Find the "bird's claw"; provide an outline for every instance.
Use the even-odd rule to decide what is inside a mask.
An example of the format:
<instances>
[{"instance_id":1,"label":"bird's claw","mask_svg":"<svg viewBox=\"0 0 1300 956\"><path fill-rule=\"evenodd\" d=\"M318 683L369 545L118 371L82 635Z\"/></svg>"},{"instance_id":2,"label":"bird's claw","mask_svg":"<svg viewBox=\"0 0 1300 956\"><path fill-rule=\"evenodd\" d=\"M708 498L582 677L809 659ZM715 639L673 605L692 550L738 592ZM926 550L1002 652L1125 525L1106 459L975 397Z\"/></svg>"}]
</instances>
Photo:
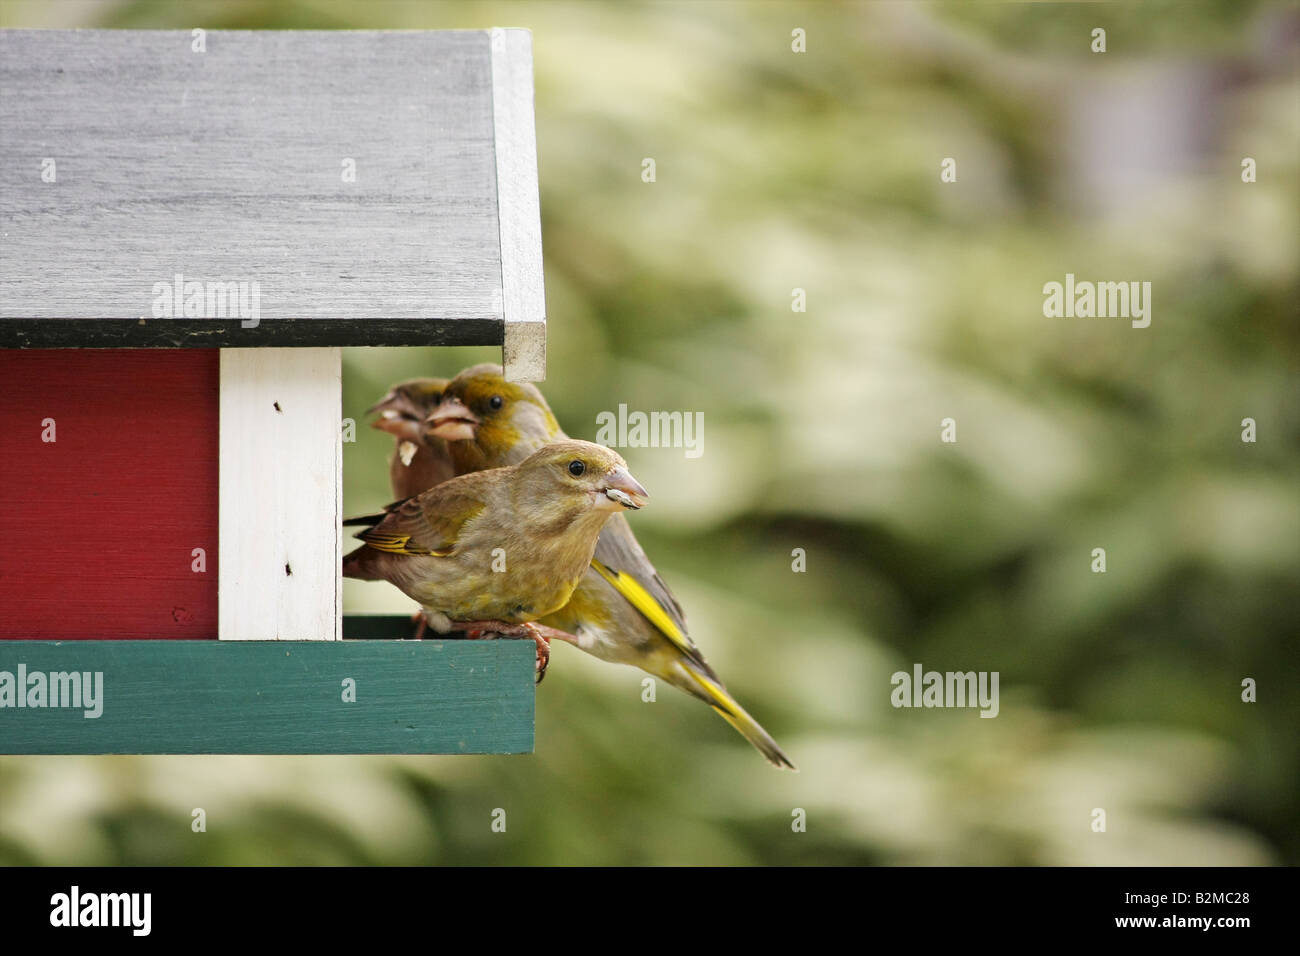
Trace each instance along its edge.
<instances>
[{"instance_id":1,"label":"bird's claw","mask_svg":"<svg viewBox=\"0 0 1300 956\"><path fill-rule=\"evenodd\" d=\"M540 684L544 678L550 660L550 649L549 642L535 626L529 624L525 626L529 631L536 644L537 652L537 661L536 666L537 672L535 683Z\"/></svg>"},{"instance_id":2,"label":"bird's claw","mask_svg":"<svg viewBox=\"0 0 1300 956\"><path fill-rule=\"evenodd\" d=\"M490 633L500 635L531 638L535 642L537 651L536 668L537 674L535 683L540 684L545 675L550 657L549 639L542 627L529 622L521 624L513 624L501 621L475 621L471 622L461 622L457 625L464 631L469 639L482 639L482 635ZM549 632L552 628L544 628Z\"/></svg>"}]
</instances>

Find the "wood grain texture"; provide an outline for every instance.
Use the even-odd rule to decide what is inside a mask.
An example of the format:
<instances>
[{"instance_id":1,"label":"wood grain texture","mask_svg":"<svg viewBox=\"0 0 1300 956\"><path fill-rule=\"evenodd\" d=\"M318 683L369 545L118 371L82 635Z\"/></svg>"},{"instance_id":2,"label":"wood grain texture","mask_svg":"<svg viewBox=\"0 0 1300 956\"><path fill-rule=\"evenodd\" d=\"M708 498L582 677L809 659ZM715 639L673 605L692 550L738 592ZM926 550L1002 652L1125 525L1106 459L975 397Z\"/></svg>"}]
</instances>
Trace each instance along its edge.
<instances>
[{"instance_id":1,"label":"wood grain texture","mask_svg":"<svg viewBox=\"0 0 1300 956\"><path fill-rule=\"evenodd\" d=\"M84 709L0 707L0 754L174 753L179 754L361 754L520 753L533 751L535 650L532 641L190 642L106 641L58 642L0 642L0 670L17 676L18 663L28 672L102 672L102 715L87 719ZM344 679L355 680L355 703L343 702Z\"/></svg>"},{"instance_id":2,"label":"wood grain texture","mask_svg":"<svg viewBox=\"0 0 1300 956\"><path fill-rule=\"evenodd\" d=\"M0 507L0 639L157 638L216 638L217 627L218 529L217 501L218 351L188 350L0 351ZM206 571L192 571L195 547L205 551ZM42 441L46 418L54 419L54 442Z\"/></svg>"},{"instance_id":3,"label":"wood grain texture","mask_svg":"<svg viewBox=\"0 0 1300 956\"><path fill-rule=\"evenodd\" d=\"M502 227L498 220L496 139L504 136L514 165L533 143L532 112L493 116L494 57L487 32L279 32L208 31L205 53L192 52L189 31L42 31L0 30L0 347L501 344L504 340ZM261 323L244 329L235 318L154 318L155 285L178 275L201 282L259 282ZM507 179L510 203L528 202L526 181ZM54 159L58 181L42 182L42 161ZM355 160L356 182L343 182L343 160ZM510 242L533 242L540 257L540 233ZM531 205L537 202L534 154Z\"/></svg>"},{"instance_id":4,"label":"wood grain texture","mask_svg":"<svg viewBox=\"0 0 1300 956\"><path fill-rule=\"evenodd\" d=\"M535 121L531 33L520 29L493 29L491 35L496 174L500 229L500 247L505 326L503 349L504 374L508 381L544 381L546 362L546 321Z\"/></svg>"},{"instance_id":5,"label":"wood grain texture","mask_svg":"<svg viewBox=\"0 0 1300 956\"><path fill-rule=\"evenodd\" d=\"M337 640L341 635L340 533L341 511L341 353L337 348L265 349L221 349L220 362L220 516L219 637L224 640Z\"/></svg>"}]
</instances>

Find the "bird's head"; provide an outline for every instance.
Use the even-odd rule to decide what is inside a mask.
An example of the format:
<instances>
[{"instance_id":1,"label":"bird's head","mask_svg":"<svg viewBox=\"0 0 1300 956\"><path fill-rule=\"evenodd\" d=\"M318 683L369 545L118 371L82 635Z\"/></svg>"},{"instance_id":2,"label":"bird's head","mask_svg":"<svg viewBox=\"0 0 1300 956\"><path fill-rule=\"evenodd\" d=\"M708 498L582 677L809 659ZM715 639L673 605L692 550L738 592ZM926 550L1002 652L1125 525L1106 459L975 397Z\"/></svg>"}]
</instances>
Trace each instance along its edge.
<instances>
[{"instance_id":1,"label":"bird's head","mask_svg":"<svg viewBox=\"0 0 1300 956\"><path fill-rule=\"evenodd\" d=\"M576 504L583 510L598 512L613 512L641 509L649 494L631 474L625 461L618 453L607 447L584 441L565 439L547 445L532 454L518 466L520 479L528 486L529 493L540 501L553 500L561 504Z\"/></svg>"},{"instance_id":2,"label":"bird's head","mask_svg":"<svg viewBox=\"0 0 1300 956\"><path fill-rule=\"evenodd\" d=\"M442 392L442 401L427 414L426 432L451 443L451 449L461 471L467 470L464 444L472 444L478 467L499 467L517 462L559 434L559 425L539 390L531 384L506 382L499 365L483 364L465 369L449 382Z\"/></svg>"},{"instance_id":3,"label":"bird's head","mask_svg":"<svg viewBox=\"0 0 1300 956\"><path fill-rule=\"evenodd\" d=\"M367 414L378 413L378 417L372 423L372 427L388 432L401 441L419 442L423 434L425 419L442 400L444 390L448 383L447 379L433 378L417 378L398 383L381 399L367 410Z\"/></svg>"}]
</instances>

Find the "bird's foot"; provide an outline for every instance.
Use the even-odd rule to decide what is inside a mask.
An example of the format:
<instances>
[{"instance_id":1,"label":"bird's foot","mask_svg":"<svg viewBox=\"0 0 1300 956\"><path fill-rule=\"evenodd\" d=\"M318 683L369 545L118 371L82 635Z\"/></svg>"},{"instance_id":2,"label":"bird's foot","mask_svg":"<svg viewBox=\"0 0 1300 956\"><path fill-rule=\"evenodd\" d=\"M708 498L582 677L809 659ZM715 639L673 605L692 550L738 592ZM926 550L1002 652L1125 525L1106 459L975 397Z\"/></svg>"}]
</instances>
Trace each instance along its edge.
<instances>
[{"instance_id":1,"label":"bird's foot","mask_svg":"<svg viewBox=\"0 0 1300 956\"><path fill-rule=\"evenodd\" d=\"M536 683L540 684L545 675L550 656L549 638L564 633L548 627L531 623L515 624L499 621L473 621L471 622L457 622L456 626L464 631L469 639L482 639L484 634L492 634L534 639L537 650L537 672Z\"/></svg>"},{"instance_id":2,"label":"bird's foot","mask_svg":"<svg viewBox=\"0 0 1300 956\"><path fill-rule=\"evenodd\" d=\"M413 624L415 624L415 629L413 639L418 640L423 639L428 627L428 622L422 609L414 612L411 618Z\"/></svg>"},{"instance_id":3,"label":"bird's foot","mask_svg":"<svg viewBox=\"0 0 1300 956\"><path fill-rule=\"evenodd\" d=\"M570 644L576 647L580 647L579 638L575 635L566 631L545 625L534 623L533 625L548 641L559 640Z\"/></svg>"}]
</instances>

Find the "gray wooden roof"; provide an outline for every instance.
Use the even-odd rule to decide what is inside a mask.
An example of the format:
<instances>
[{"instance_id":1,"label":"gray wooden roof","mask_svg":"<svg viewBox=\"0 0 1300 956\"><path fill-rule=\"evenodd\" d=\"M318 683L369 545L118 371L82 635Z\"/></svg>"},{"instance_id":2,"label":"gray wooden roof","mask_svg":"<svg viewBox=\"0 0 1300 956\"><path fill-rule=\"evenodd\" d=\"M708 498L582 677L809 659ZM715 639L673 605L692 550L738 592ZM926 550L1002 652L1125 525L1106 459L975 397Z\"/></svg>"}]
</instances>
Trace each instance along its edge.
<instances>
[{"instance_id":1,"label":"gray wooden roof","mask_svg":"<svg viewBox=\"0 0 1300 956\"><path fill-rule=\"evenodd\" d=\"M201 53L189 31L0 31L0 347L213 347L380 345L503 345L512 378L544 379L545 337L530 34L519 30L427 32L206 32ZM257 324L221 307L229 283L241 283L247 306L256 282ZM166 317L166 301L183 304L202 283L204 313Z\"/></svg>"}]
</instances>

